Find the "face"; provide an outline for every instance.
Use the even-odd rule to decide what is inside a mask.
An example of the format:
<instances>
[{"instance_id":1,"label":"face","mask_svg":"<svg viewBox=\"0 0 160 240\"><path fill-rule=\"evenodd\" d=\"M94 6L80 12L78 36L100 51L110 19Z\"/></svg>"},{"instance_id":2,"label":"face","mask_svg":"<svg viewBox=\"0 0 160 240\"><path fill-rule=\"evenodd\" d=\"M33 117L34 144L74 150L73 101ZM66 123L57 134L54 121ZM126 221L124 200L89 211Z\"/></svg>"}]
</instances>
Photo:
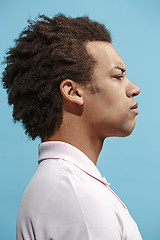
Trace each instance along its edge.
<instances>
[{"instance_id":1,"label":"face","mask_svg":"<svg viewBox=\"0 0 160 240\"><path fill-rule=\"evenodd\" d=\"M93 56L96 61L94 69L93 80L91 84L96 85L98 89L97 93L94 94L89 92L88 87L85 91L84 100L84 113L88 124L91 130L95 132L99 137L103 139L107 137L114 136L127 136L131 134L135 126L135 118L138 113L135 105L136 103L134 97L140 93L140 90L135 84L128 80L124 63L115 49L110 43L102 42L88 42L86 46L88 52Z\"/></svg>"}]
</instances>

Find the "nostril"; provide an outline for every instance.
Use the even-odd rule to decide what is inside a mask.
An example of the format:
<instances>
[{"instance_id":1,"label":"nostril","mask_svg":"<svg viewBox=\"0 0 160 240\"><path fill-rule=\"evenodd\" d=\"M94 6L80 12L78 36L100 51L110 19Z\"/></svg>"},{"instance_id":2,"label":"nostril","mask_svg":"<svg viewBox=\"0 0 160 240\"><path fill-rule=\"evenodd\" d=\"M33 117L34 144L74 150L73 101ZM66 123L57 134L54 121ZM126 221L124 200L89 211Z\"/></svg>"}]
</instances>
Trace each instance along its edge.
<instances>
[{"instance_id":1,"label":"nostril","mask_svg":"<svg viewBox=\"0 0 160 240\"><path fill-rule=\"evenodd\" d=\"M137 89L133 91L132 97L136 96L140 94L140 89L138 87Z\"/></svg>"}]
</instances>

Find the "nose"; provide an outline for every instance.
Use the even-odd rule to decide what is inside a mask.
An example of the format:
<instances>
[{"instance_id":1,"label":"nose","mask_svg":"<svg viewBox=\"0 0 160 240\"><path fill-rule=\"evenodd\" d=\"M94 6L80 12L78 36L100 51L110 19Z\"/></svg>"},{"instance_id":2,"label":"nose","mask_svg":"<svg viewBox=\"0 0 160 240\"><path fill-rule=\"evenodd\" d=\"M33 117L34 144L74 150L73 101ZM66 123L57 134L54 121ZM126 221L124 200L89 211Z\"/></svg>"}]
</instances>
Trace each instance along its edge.
<instances>
[{"instance_id":1,"label":"nose","mask_svg":"<svg viewBox=\"0 0 160 240\"><path fill-rule=\"evenodd\" d=\"M137 85L130 81L129 80L129 84L127 90L127 95L128 97L132 97L136 96L140 94L140 89Z\"/></svg>"}]
</instances>

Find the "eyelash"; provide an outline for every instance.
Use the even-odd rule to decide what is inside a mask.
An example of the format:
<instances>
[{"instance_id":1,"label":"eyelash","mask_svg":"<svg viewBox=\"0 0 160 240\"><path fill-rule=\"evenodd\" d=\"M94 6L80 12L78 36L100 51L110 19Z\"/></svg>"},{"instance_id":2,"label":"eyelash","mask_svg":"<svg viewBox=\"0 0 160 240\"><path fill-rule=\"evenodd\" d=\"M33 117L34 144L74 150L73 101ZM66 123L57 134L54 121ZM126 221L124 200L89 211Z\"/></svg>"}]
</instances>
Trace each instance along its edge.
<instances>
[{"instance_id":1,"label":"eyelash","mask_svg":"<svg viewBox=\"0 0 160 240\"><path fill-rule=\"evenodd\" d=\"M122 80L124 76L122 75L118 76L115 76L116 79Z\"/></svg>"}]
</instances>

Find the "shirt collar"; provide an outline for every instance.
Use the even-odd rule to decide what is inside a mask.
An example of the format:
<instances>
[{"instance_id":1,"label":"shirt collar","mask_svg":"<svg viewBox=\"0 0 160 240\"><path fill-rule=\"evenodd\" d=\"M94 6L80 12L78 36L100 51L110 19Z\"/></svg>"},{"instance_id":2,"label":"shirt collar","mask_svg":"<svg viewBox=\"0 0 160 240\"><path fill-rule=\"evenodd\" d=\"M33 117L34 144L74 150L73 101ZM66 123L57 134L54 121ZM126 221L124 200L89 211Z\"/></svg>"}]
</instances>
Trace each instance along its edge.
<instances>
[{"instance_id":1,"label":"shirt collar","mask_svg":"<svg viewBox=\"0 0 160 240\"><path fill-rule=\"evenodd\" d=\"M40 162L47 159L54 159L52 158L62 159L68 161L72 163L78 167L83 171L94 178L101 182L107 186L109 185L104 177L102 179L102 177L99 171L93 162L81 151L77 148L72 145L65 142L55 141L47 141L49 142L44 142L39 145L39 153L38 162Z\"/></svg>"}]
</instances>

